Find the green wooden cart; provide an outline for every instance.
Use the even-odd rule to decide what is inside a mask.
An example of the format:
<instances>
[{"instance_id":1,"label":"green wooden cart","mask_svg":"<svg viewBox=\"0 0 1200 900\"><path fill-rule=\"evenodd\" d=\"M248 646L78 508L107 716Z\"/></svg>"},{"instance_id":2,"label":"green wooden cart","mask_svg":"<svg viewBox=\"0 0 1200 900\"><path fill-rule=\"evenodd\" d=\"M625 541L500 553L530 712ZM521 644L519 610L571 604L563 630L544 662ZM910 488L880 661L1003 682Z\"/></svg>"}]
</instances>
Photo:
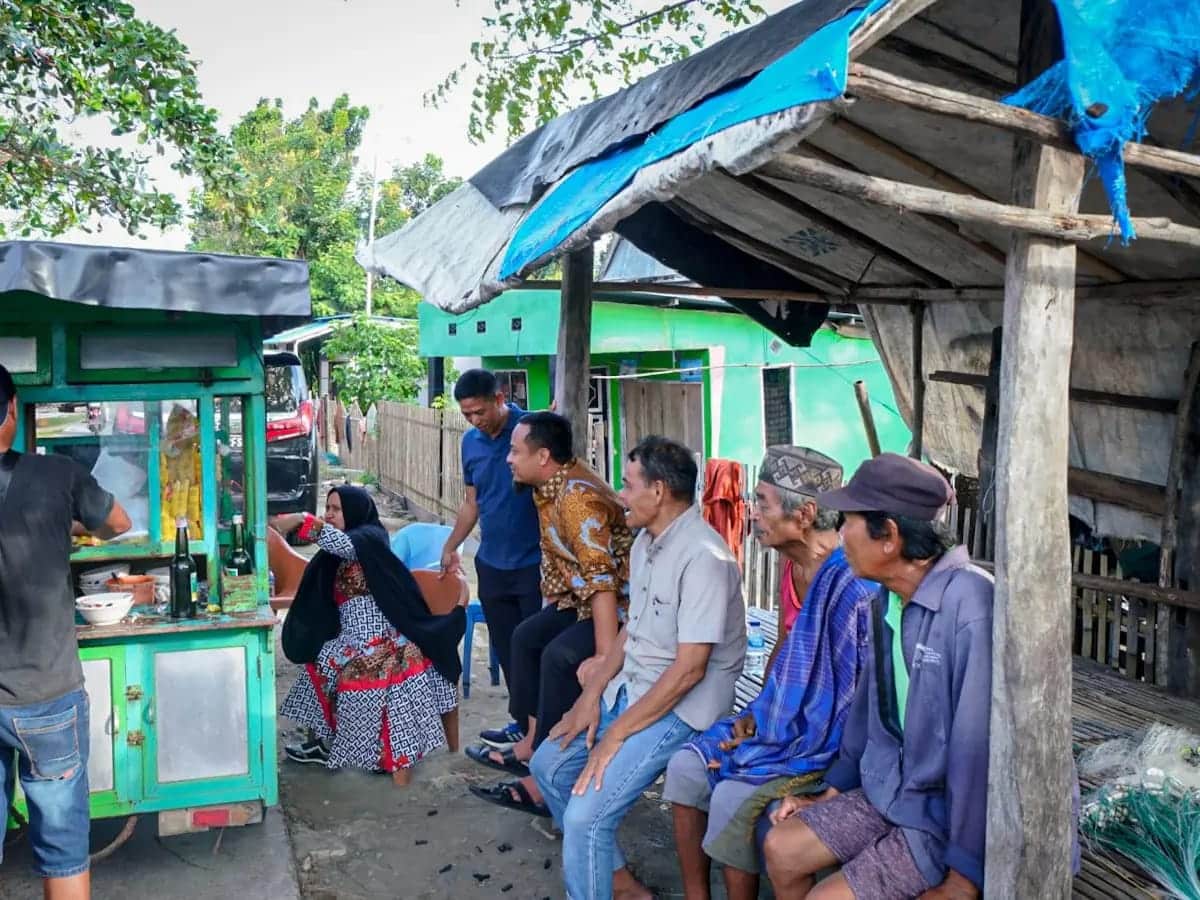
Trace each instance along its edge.
<instances>
[{"instance_id":1,"label":"green wooden cart","mask_svg":"<svg viewBox=\"0 0 1200 900\"><path fill-rule=\"evenodd\" d=\"M93 818L157 814L161 835L261 821L264 807L277 803L273 614L268 604L265 374L261 349L264 335L310 316L306 265L299 262L30 242L0 243L0 358L19 386L18 450L72 455L121 500L135 522L131 533L107 544L77 543L71 566L80 583L96 584L98 567L156 574L174 551L174 517L188 516L192 554L214 602L221 600L220 562L231 540L231 514L243 512L255 562L254 596L248 608L171 621L157 598L116 625L76 629L92 712L89 775Z\"/></svg>"}]
</instances>

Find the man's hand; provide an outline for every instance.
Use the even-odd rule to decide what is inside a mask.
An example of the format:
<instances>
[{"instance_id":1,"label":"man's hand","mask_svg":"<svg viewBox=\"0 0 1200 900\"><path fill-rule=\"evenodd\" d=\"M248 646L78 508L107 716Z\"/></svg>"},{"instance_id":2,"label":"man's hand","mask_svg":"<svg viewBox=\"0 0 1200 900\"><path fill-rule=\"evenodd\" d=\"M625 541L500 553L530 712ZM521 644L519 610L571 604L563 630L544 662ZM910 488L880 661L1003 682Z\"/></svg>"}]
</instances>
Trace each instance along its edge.
<instances>
[{"instance_id":1,"label":"man's hand","mask_svg":"<svg viewBox=\"0 0 1200 900\"><path fill-rule=\"evenodd\" d=\"M752 715L748 715L734 721L731 739L717 744L720 750L728 753L735 749L746 740L756 735L756 721Z\"/></svg>"},{"instance_id":2,"label":"man's hand","mask_svg":"<svg viewBox=\"0 0 1200 900\"><path fill-rule=\"evenodd\" d=\"M580 685L585 688L596 673L602 669L607 657L603 655L596 655L589 658L580 663L577 669L577 679Z\"/></svg>"},{"instance_id":3,"label":"man's hand","mask_svg":"<svg viewBox=\"0 0 1200 900\"><path fill-rule=\"evenodd\" d=\"M944 881L936 887L919 895L919 900L974 900L979 897L979 892L975 885L968 879L951 868Z\"/></svg>"},{"instance_id":4,"label":"man's hand","mask_svg":"<svg viewBox=\"0 0 1200 900\"><path fill-rule=\"evenodd\" d=\"M580 734L586 732L586 746L590 751L593 747L601 716L599 700L585 693L550 731L548 737L552 740L560 739L560 745L563 750Z\"/></svg>"},{"instance_id":5,"label":"man's hand","mask_svg":"<svg viewBox=\"0 0 1200 900\"><path fill-rule=\"evenodd\" d=\"M582 796L587 790L590 783L594 781L596 791L601 791L603 776L608 766L623 745L623 739L618 737L611 728L598 744L592 749L585 767L574 785L572 793L577 796Z\"/></svg>"},{"instance_id":6,"label":"man's hand","mask_svg":"<svg viewBox=\"0 0 1200 900\"><path fill-rule=\"evenodd\" d=\"M448 575L462 575L462 564L460 554L454 549L447 546L443 550L440 559L440 577L444 578Z\"/></svg>"},{"instance_id":7,"label":"man's hand","mask_svg":"<svg viewBox=\"0 0 1200 900\"><path fill-rule=\"evenodd\" d=\"M792 817L802 810L816 803L831 799L839 793L834 788L829 788L824 792L817 795L793 796L785 797L778 808L769 814L769 819L772 825L776 825L785 820Z\"/></svg>"}]
</instances>

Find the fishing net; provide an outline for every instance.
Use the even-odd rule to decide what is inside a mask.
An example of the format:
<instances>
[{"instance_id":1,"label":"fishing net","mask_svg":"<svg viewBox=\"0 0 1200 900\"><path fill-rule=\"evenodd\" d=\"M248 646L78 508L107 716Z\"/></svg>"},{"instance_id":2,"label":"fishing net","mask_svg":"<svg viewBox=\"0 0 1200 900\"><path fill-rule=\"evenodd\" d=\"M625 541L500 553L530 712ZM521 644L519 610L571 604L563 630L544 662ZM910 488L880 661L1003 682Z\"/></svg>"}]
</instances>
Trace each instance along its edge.
<instances>
[{"instance_id":1,"label":"fishing net","mask_svg":"<svg viewBox=\"0 0 1200 900\"><path fill-rule=\"evenodd\" d=\"M1095 849L1120 854L1137 864L1172 896L1192 900L1200 899L1200 737L1185 729L1153 725L1139 738L1123 738L1106 742L1082 754L1077 764L1081 777L1102 782L1100 787L1084 800L1080 824L1084 839Z\"/></svg>"},{"instance_id":2,"label":"fishing net","mask_svg":"<svg viewBox=\"0 0 1200 900\"><path fill-rule=\"evenodd\" d=\"M1054 0L1062 28L1065 58L1008 99L1008 103L1068 121L1080 150L1095 163L1125 244L1136 236L1128 206L1122 147L1129 141L1141 141L1146 135L1146 123L1156 102L1182 95L1193 98L1200 72L1200 4L1191 0Z\"/></svg>"}]
</instances>

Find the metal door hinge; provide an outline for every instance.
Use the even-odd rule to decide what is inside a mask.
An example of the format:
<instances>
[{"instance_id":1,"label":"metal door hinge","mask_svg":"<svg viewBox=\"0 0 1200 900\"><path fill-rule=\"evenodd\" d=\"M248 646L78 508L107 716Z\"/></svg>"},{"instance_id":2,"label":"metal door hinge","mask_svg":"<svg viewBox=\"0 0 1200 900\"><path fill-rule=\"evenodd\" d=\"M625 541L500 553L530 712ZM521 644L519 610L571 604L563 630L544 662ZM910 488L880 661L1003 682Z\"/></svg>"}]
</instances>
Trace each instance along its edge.
<instances>
[{"instance_id":1,"label":"metal door hinge","mask_svg":"<svg viewBox=\"0 0 1200 900\"><path fill-rule=\"evenodd\" d=\"M143 689L138 685L131 685L126 687L125 694L126 700L132 702L140 701L144 695Z\"/></svg>"}]
</instances>

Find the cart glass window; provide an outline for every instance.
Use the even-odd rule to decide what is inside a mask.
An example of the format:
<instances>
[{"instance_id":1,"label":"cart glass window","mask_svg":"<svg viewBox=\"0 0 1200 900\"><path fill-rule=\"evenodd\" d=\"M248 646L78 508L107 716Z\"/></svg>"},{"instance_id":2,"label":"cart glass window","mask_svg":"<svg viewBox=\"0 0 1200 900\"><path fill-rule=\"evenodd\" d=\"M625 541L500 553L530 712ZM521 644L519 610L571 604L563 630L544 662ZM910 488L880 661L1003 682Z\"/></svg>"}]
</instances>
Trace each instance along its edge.
<instances>
[{"instance_id":1,"label":"cart glass window","mask_svg":"<svg viewBox=\"0 0 1200 900\"><path fill-rule=\"evenodd\" d=\"M230 525L234 514L245 514L244 459L245 445L243 425L243 399L239 397L215 397L214 406L216 427L218 503L218 521L224 528Z\"/></svg>"},{"instance_id":2,"label":"cart glass window","mask_svg":"<svg viewBox=\"0 0 1200 900\"><path fill-rule=\"evenodd\" d=\"M100 485L113 494L129 514L132 524L131 530L117 539L126 543L146 543L150 538L150 519L149 438L146 427L144 403L139 402L46 403L37 405L35 421L37 453L67 455L92 474ZM93 539L77 535L76 544L85 546L97 542Z\"/></svg>"},{"instance_id":3,"label":"cart glass window","mask_svg":"<svg viewBox=\"0 0 1200 900\"><path fill-rule=\"evenodd\" d=\"M37 338L33 336L0 336L0 362L13 374L26 374L36 372L38 365L38 351Z\"/></svg>"},{"instance_id":4,"label":"cart glass window","mask_svg":"<svg viewBox=\"0 0 1200 900\"><path fill-rule=\"evenodd\" d=\"M80 334L79 360L81 369L87 371L141 369L156 370L190 368L228 368L238 365L238 351L236 335L230 334L135 332L107 333L100 332Z\"/></svg>"}]
</instances>

